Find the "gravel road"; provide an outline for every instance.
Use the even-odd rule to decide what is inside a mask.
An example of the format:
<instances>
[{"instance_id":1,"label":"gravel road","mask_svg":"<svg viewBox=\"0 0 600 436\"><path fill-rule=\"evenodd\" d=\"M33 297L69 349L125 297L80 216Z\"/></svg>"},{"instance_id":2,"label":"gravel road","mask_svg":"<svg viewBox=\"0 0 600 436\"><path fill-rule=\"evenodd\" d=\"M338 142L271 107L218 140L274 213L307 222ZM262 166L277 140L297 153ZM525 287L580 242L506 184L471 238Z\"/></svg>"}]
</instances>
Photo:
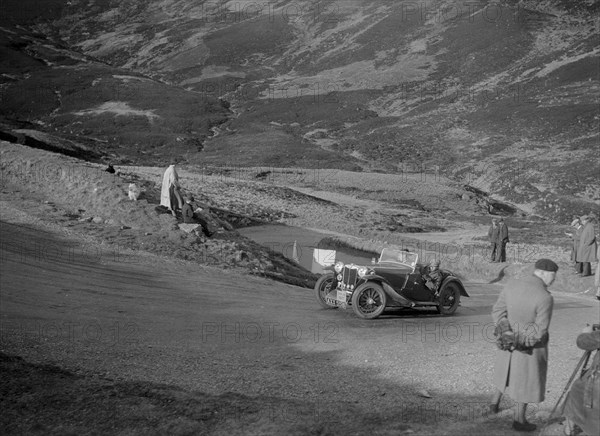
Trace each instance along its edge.
<instances>
[{"instance_id":1,"label":"gravel road","mask_svg":"<svg viewBox=\"0 0 600 436\"><path fill-rule=\"evenodd\" d=\"M209 395L238 394L251 398L278 417L255 434L279 434L283 415L287 425L300 425L317 418L327 423L325 434L341 434L351 428L359 435L371 430L376 434L416 433L421 434L506 434L510 425L509 401L500 415L491 417L486 414L494 354L490 310L500 289L497 285L469 283L466 290L470 293L454 317L441 317L430 312L390 312L377 321L360 320L350 311L320 309L310 290L189 263L147 255L125 256L32 226L3 222L0 228L1 245L0 308L2 351L36 363L52 363L76 373L93 373L114 379L159 383ZM598 306L595 300L557 293L551 333L548 401L532 409L532 420L540 424L551 408L580 357L573 340L582 326L598 319Z\"/></svg>"}]
</instances>

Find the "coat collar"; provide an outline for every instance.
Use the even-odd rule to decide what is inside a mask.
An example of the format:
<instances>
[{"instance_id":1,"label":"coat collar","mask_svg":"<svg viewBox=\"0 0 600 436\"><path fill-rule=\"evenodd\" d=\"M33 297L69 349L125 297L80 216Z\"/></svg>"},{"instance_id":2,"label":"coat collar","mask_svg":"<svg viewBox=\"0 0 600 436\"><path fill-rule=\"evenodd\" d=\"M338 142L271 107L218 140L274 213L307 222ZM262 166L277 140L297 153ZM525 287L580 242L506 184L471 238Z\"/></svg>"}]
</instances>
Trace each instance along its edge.
<instances>
[{"instance_id":1,"label":"coat collar","mask_svg":"<svg viewBox=\"0 0 600 436\"><path fill-rule=\"evenodd\" d=\"M537 280L546 291L549 292L548 289L548 287L544 281L539 277L533 273L531 275L532 278Z\"/></svg>"}]
</instances>

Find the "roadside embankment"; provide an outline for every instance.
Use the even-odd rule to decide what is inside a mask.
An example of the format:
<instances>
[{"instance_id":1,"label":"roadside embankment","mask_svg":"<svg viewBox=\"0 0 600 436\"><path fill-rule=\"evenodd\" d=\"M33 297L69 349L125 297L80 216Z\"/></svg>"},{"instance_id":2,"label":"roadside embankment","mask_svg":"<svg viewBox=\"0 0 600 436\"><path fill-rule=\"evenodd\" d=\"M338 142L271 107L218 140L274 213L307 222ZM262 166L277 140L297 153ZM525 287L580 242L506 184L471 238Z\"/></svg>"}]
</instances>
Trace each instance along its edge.
<instances>
[{"instance_id":1,"label":"roadside embankment","mask_svg":"<svg viewBox=\"0 0 600 436\"><path fill-rule=\"evenodd\" d=\"M108 174L102 167L61 155L16 144L2 142L0 152L1 186L10 199L10 193L20 192L23 198L12 202L13 206L21 209L26 208L26 213L37 217L42 221L54 219L62 222L62 217L68 217L70 227L73 231L93 237L99 242L135 250L192 261L204 265L238 269L255 275L264 276L301 286L312 287L316 279L312 274L278 253L256 244L235 231L222 230L210 237L184 232L178 228L178 222L171 214L159 213L152 199L130 200L127 195L129 180L118 174ZM25 200L36 198L37 203Z\"/></svg>"},{"instance_id":2,"label":"roadside embankment","mask_svg":"<svg viewBox=\"0 0 600 436\"><path fill-rule=\"evenodd\" d=\"M61 155L16 144L1 142L0 163L2 184L11 183L24 189L43 194L50 200L73 212L84 211L84 215L111 225L145 229L151 231L159 230L173 224L171 216L155 214L154 206L143 200L134 203L127 198L128 187L126 182L117 175L107 173L99 166Z\"/></svg>"}]
</instances>

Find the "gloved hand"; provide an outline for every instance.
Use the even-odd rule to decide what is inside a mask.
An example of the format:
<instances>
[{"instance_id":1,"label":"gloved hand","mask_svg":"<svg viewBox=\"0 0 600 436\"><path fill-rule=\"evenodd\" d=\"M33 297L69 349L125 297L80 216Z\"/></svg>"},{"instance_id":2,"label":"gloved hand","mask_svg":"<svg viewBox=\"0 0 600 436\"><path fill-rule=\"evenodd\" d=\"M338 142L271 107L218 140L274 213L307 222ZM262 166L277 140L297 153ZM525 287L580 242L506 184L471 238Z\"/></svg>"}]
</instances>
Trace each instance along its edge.
<instances>
[{"instance_id":1,"label":"gloved hand","mask_svg":"<svg viewBox=\"0 0 600 436\"><path fill-rule=\"evenodd\" d=\"M513 351L516 347L516 342L514 334L507 319L503 317L497 324L495 328L494 335L496 338L496 344L499 349L505 351Z\"/></svg>"}]
</instances>

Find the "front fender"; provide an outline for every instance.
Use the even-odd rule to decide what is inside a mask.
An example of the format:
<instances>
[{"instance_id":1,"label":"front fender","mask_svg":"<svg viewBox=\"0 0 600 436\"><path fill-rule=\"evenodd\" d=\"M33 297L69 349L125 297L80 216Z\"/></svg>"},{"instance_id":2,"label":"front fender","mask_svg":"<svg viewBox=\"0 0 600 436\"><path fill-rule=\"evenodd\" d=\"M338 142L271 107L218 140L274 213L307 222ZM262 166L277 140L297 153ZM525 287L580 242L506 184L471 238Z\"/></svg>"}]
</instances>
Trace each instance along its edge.
<instances>
[{"instance_id":1,"label":"front fender","mask_svg":"<svg viewBox=\"0 0 600 436\"><path fill-rule=\"evenodd\" d=\"M376 274L372 274L370 275L364 276L358 284L359 285L369 282L374 282L382 286L383 290L389 298L404 306L413 307L415 303L404 297L395 291L394 289L385 278Z\"/></svg>"},{"instance_id":2,"label":"front fender","mask_svg":"<svg viewBox=\"0 0 600 436\"><path fill-rule=\"evenodd\" d=\"M358 288L358 286L371 281L375 282L383 286L383 284L389 285L388 281L383 277L379 275L375 274L368 274L359 279L357 286Z\"/></svg>"},{"instance_id":3,"label":"front fender","mask_svg":"<svg viewBox=\"0 0 600 436\"><path fill-rule=\"evenodd\" d=\"M470 297L466 291L461 281L457 278L453 276L449 276L444 279L441 286L440 285L440 289L448 283L452 282L457 284L459 288L461 296L468 297Z\"/></svg>"}]
</instances>

